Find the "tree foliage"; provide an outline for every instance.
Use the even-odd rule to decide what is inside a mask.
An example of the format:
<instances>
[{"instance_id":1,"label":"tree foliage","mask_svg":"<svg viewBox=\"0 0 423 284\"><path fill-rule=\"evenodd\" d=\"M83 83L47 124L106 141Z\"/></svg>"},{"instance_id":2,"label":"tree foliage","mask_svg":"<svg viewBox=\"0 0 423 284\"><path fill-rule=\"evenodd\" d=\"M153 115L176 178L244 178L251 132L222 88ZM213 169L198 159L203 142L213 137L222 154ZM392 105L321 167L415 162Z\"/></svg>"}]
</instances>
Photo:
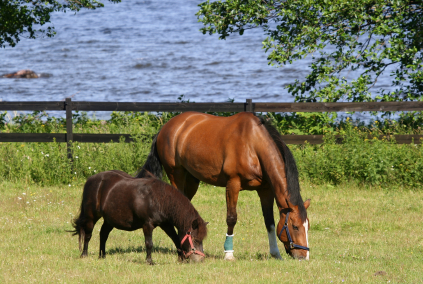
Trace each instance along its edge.
<instances>
[{"instance_id":1,"label":"tree foliage","mask_svg":"<svg viewBox=\"0 0 423 284\"><path fill-rule=\"evenodd\" d=\"M50 23L52 13L55 12L78 11L82 8L94 9L105 6L102 3L96 0L69 0L65 1L45 0L0 0L0 47L5 47L9 45L13 47L19 42L21 37L25 37L33 39L39 36L44 35L51 37L55 35L55 31L53 26L43 27ZM120 0L108 0L112 2L120 2Z\"/></svg>"},{"instance_id":2,"label":"tree foliage","mask_svg":"<svg viewBox=\"0 0 423 284\"><path fill-rule=\"evenodd\" d=\"M197 16L204 25L201 32L211 34L218 33L223 40L233 33L243 34L248 29L260 27L267 37L263 42L264 49L268 54L268 63L280 67L308 56L312 56L311 71L303 81L295 81L287 87L290 93L295 96L296 101L364 101L379 100L386 101L423 100L423 1L381 0L337 0L333 1L323 0L287 0L283 1L267 0L228 0L212 2L208 1L201 4ZM371 91L380 75L388 73L392 78L391 90L384 89L374 90L377 96L372 95ZM353 73L355 78L349 78Z\"/></svg>"}]
</instances>

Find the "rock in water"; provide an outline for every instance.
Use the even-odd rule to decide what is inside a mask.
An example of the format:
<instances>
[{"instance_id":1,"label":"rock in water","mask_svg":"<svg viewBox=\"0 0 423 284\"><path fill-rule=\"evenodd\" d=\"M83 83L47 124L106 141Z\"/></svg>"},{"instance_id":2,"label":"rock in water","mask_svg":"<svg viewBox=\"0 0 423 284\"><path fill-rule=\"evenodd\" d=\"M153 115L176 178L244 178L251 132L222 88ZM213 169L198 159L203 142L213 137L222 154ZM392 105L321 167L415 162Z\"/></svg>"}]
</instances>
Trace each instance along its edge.
<instances>
[{"instance_id":1,"label":"rock in water","mask_svg":"<svg viewBox=\"0 0 423 284\"><path fill-rule=\"evenodd\" d=\"M25 69L27 70L21 70L14 73L6 74L2 75L2 77L9 78L39 78L39 77L34 71Z\"/></svg>"}]
</instances>

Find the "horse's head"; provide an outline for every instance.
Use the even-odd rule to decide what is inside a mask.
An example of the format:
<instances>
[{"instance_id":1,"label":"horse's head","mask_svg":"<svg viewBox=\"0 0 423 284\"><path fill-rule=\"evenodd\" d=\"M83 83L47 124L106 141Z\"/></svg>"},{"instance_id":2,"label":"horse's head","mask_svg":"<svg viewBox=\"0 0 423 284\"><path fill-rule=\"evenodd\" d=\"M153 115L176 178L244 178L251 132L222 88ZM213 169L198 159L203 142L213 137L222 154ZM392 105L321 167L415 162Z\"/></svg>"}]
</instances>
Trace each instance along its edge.
<instances>
[{"instance_id":1,"label":"horse's head","mask_svg":"<svg viewBox=\"0 0 423 284\"><path fill-rule=\"evenodd\" d=\"M201 217L197 217L192 223L191 227L184 237L183 237L181 241L182 257L187 260L195 262L202 262L205 257L203 250L203 241L207 235L207 226L208 222L204 222L204 221Z\"/></svg>"},{"instance_id":2,"label":"horse's head","mask_svg":"<svg viewBox=\"0 0 423 284\"><path fill-rule=\"evenodd\" d=\"M298 206L293 206L288 204L289 207L281 210L281 217L276 231L280 240L284 245L286 252L291 256L298 259L309 259L308 236L308 231L310 227L309 221L306 214L304 220L304 214L300 214ZM310 199L304 202L304 208L307 209L310 204Z\"/></svg>"}]
</instances>

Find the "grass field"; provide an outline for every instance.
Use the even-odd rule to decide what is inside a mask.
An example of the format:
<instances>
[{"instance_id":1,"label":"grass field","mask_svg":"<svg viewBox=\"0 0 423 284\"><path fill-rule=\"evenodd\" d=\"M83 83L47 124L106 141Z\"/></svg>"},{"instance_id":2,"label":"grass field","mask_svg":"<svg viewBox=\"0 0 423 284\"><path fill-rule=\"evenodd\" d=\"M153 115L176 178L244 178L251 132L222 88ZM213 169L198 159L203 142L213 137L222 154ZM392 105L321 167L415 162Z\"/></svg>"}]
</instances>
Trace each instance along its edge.
<instances>
[{"instance_id":1,"label":"grass field","mask_svg":"<svg viewBox=\"0 0 423 284\"><path fill-rule=\"evenodd\" d=\"M2 182L0 189L0 283L170 283L191 283L195 282L218 283L357 283L423 283L423 192L420 188L413 191L397 189L360 188L353 186L317 186L302 183L302 197L313 199L308 213L311 224L309 236L310 246L310 261L298 261L290 259L283 253L285 261L269 259L267 237L257 194L253 192L241 192L238 205L238 222L235 228L234 248L237 261L228 263L223 260L223 246L226 230L225 196L223 188L202 185L193 200L194 205L205 220L210 222L208 236L204 243L207 260L201 264L181 264L177 262L176 252L169 238L158 228L153 233L154 247L153 256L156 266L150 266L145 263L144 237L141 230L134 232L112 230L106 247L107 259L98 260L99 232L101 221L97 223L90 245L88 259L79 259L78 240L65 231L71 229L70 221L78 212L83 185L56 187L29 186ZM278 247L283 250L281 242Z\"/></svg>"}]
</instances>

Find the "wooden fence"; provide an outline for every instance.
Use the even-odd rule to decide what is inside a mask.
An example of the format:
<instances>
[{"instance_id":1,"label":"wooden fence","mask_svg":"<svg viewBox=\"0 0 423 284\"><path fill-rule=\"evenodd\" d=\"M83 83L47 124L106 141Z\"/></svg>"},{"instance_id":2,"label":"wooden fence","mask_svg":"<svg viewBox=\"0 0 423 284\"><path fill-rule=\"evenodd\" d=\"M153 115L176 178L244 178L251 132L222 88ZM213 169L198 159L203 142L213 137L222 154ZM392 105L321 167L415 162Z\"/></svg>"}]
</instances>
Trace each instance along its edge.
<instances>
[{"instance_id":1,"label":"wooden fence","mask_svg":"<svg viewBox=\"0 0 423 284\"><path fill-rule=\"evenodd\" d=\"M125 142L132 142L131 134L83 134L73 133L72 124L72 111L114 111L181 112L189 111L208 112L240 112L244 111L253 112L336 112L359 111L423 111L423 102L371 102L353 103L349 102L345 103L265 103L253 102L252 99L247 99L245 103L156 103L134 102L95 102L73 101L69 98L64 101L13 102L13 101L0 102L0 111L10 110L11 111L66 111L66 133L0 133L0 142L66 142L70 145L70 141L98 143L118 142L123 135ZM304 144L306 141L311 144L319 144L323 143L323 135L283 135L283 140L288 144ZM421 143L423 135L394 135L395 139L398 143ZM69 147L68 147L68 157L73 158Z\"/></svg>"}]
</instances>

